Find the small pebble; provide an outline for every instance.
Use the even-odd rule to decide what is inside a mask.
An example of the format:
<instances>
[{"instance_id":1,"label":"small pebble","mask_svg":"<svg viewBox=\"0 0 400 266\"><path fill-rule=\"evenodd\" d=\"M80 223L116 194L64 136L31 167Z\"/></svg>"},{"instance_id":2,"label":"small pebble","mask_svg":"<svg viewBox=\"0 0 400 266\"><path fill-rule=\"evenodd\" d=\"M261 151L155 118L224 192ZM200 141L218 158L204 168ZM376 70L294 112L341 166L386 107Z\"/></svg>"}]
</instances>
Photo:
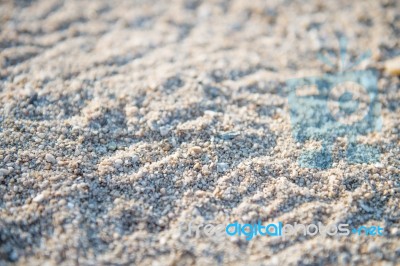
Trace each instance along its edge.
<instances>
[{"instance_id":1,"label":"small pebble","mask_svg":"<svg viewBox=\"0 0 400 266\"><path fill-rule=\"evenodd\" d=\"M221 138L225 140L231 140L238 136L239 134L240 136L240 132L236 132L230 131L232 132L228 132L222 133L220 134Z\"/></svg>"},{"instance_id":2,"label":"small pebble","mask_svg":"<svg viewBox=\"0 0 400 266\"><path fill-rule=\"evenodd\" d=\"M160 130L160 134L163 136L169 135L167 134L170 132L171 128L168 126L163 126L158 130Z\"/></svg>"},{"instance_id":3,"label":"small pebble","mask_svg":"<svg viewBox=\"0 0 400 266\"><path fill-rule=\"evenodd\" d=\"M9 255L9 260L13 262L17 261L18 259L18 254L14 249Z\"/></svg>"},{"instance_id":4,"label":"small pebble","mask_svg":"<svg viewBox=\"0 0 400 266\"><path fill-rule=\"evenodd\" d=\"M108 149L112 151L115 151L117 148L117 146L115 142L110 142L107 146Z\"/></svg>"},{"instance_id":5,"label":"small pebble","mask_svg":"<svg viewBox=\"0 0 400 266\"><path fill-rule=\"evenodd\" d=\"M55 164L57 162L56 159L52 154L48 153L45 155L45 157L46 161L50 163Z\"/></svg>"},{"instance_id":6,"label":"small pebble","mask_svg":"<svg viewBox=\"0 0 400 266\"><path fill-rule=\"evenodd\" d=\"M385 62L385 69L390 75L395 76L400 76L400 56L389 60Z\"/></svg>"},{"instance_id":7,"label":"small pebble","mask_svg":"<svg viewBox=\"0 0 400 266\"><path fill-rule=\"evenodd\" d=\"M229 169L229 165L226 163L218 163L217 166L217 171L222 173L227 171Z\"/></svg>"},{"instance_id":8,"label":"small pebble","mask_svg":"<svg viewBox=\"0 0 400 266\"><path fill-rule=\"evenodd\" d=\"M0 170L0 177L5 176L8 174L9 174L9 170L2 168Z\"/></svg>"},{"instance_id":9,"label":"small pebble","mask_svg":"<svg viewBox=\"0 0 400 266\"><path fill-rule=\"evenodd\" d=\"M132 155L132 157L131 158L133 163L135 163L139 161L139 157L136 155Z\"/></svg>"},{"instance_id":10,"label":"small pebble","mask_svg":"<svg viewBox=\"0 0 400 266\"><path fill-rule=\"evenodd\" d=\"M201 153L202 151L201 147L197 146L195 146L190 149L190 153L193 155L197 155Z\"/></svg>"},{"instance_id":11,"label":"small pebble","mask_svg":"<svg viewBox=\"0 0 400 266\"><path fill-rule=\"evenodd\" d=\"M42 194L38 194L34 199L33 197L33 201L38 203L44 200L44 195Z\"/></svg>"},{"instance_id":12,"label":"small pebble","mask_svg":"<svg viewBox=\"0 0 400 266\"><path fill-rule=\"evenodd\" d=\"M115 165L117 166L121 166L123 164L123 160L121 159L116 159L114 162Z\"/></svg>"}]
</instances>

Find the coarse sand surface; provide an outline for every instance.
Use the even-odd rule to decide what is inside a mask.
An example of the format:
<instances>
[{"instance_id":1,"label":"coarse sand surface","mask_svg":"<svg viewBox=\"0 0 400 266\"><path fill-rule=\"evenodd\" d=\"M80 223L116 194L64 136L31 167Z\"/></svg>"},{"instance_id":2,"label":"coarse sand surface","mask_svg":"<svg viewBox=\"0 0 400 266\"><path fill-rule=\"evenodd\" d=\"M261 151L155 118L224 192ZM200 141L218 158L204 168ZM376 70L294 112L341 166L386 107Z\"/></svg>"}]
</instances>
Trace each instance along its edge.
<instances>
[{"instance_id":1,"label":"coarse sand surface","mask_svg":"<svg viewBox=\"0 0 400 266\"><path fill-rule=\"evenodd\" d=\"M155 1L24 0L4 1L0 2L0 265L321 265L400 265L400 82L400 2L395 0L339 1L191 0ZM350 164L344 157L348 141L345 136L336 138L331 151L333 164L323 169L302 167L298 160L304 150L319 149L321 141L310 139L302 142L294 137L286 80L336 74L339 48L338 36L346 37L348 61L355 62L362 52L371 51L370 56L347 71L372 71L376 72L381 129L358 137L359 142L378 148L380 161ZM265 223L322 223L326 225L345 223L352 227L377 226L384 228L383 236L332 236L296 234L284 237L258 236L249 241L239 235L217 239L202 234L188 238L180 226L192 221L198 224L253 223L259 220ZM318 54L326 52L335 66L330 66L318 59Z\"/></svg>"}]
</instances>

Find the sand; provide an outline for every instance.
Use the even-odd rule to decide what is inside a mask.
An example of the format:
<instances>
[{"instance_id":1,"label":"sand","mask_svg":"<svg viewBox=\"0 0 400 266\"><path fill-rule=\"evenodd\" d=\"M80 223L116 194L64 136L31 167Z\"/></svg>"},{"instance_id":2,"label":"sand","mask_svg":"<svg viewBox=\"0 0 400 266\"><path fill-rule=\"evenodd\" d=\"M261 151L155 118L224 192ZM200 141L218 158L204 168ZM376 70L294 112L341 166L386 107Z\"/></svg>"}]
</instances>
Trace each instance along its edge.
<instances>
[{"instance_id":1,"label":"sand","mask_svg":"<svg viewBox=\"0 0 400 266\"><path fill-rule=\"evenodd\" d=\"M0 1L0 265L360 265L398 265L400 261L400 150L399 71L400 3L396 1L310 1L299 3L288 1L194 1L82 1ZM372 55L354 68L361 71L371 69L377 72L382 129L362 137L362 141L379 147L380 161L373 163L350 164L342 157L347 138L338 138L333 147L333 164L328 169L310 169L299 166L298 159L304 149L319 146L315 140L300 144L293 136L286 83L287 79L336 73L335 69L318 60L318 52L338 50L337 33L348 38L348 53L352 61L368 48ZM178 225L194 221L199 224L236 222L244 223L261 222L347 224L385 227L383 236L323 236L257 237L248 242L242 237L229 237L216 241L204 235L186 238Z\"/></svg>"}]
</instances>

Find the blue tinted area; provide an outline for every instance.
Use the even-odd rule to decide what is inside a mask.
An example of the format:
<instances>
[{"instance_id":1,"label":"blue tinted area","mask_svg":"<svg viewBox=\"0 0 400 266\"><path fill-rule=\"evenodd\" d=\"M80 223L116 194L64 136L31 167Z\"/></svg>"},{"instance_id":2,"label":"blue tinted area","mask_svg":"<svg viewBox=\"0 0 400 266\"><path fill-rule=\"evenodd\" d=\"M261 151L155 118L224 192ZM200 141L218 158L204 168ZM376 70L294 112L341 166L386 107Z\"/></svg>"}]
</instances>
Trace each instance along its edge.
<instances>
[{"instance_id":1,"label":"blue tinted area","mask_svg":"<svg viewBox=\"0 0 400 266\"><path fill-rule=\"evenodd\" d=\"M310 140L320 141L322 145L321 150L305 151L299 158L299 163L302 167L327 169L331 167L333 162L332 154L331 150L335 142L338 137L347 137L348 142L346 154L346 160L350 163L369 163L379 161L379 153L376 148L356 143L357 136L368 134L372 132L380 131L382 124L380 114L380 107L377 95L377 75L372 71L368 70L366 71L357 71L324 76L299 79L294 79L287 81L289 92L289 106L291 119L292 131L293 136L297 142L304 143ZM335 119L328 107L329 95L331 89L340 84L349 81L354 82L362 86L368 94L369 100L368 110L366 115L353 123L341 123ZM340 111L345 115L351 115L359 109L360 104L353 96L352 91L346 91L338 98L338 104ZM301 88L315 86L318 90L318 94L314 95L298 96L296 89Z\"/></svg>"}]
</instances>

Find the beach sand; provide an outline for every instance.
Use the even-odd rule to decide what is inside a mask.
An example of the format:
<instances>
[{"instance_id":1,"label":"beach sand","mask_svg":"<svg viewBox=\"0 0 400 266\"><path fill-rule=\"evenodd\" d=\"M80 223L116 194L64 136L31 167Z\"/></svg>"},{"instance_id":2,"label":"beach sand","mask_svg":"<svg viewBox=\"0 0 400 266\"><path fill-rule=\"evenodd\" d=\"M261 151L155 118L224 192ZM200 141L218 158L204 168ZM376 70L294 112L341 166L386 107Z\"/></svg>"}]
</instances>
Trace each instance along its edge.
<instances>
[{"instance_id":1,"label":"beach sand","mask_svg":"<svg viewBox=\"0 0 400 266\"><path fill-rule=\"evenodd\" d=\"M400 130L399 91L400 19L400 3L396 1L310 1L298 3L290 1L195 1L82 1L21 1L0 1L0 265L343 265L399 265L400 251ZM379 162L349 164L343 156L347 144L345 137L336 139L332 152L333 164L325 169L313 169L299 166L298 159L303 150L318 147L319 141L298 142L293 135L286 81L293 78L318 77L339 71L317 59L320 51L338 51L338 32L348 40L347 53L352 61L369 49L372 56L353 68L362 71L369 69L376 71L382 126L380 130L360 137L360 141L378 147L380 154ZM258 236L249 241L238 236L213 239L203 234L198 237L186 237L180 225L190 223L253 223L259 220L265 223L345 223L351 226L380 226L384 228L383 236L330 236L297 234L286 237Z\"/></svg>"}]
</instances>

